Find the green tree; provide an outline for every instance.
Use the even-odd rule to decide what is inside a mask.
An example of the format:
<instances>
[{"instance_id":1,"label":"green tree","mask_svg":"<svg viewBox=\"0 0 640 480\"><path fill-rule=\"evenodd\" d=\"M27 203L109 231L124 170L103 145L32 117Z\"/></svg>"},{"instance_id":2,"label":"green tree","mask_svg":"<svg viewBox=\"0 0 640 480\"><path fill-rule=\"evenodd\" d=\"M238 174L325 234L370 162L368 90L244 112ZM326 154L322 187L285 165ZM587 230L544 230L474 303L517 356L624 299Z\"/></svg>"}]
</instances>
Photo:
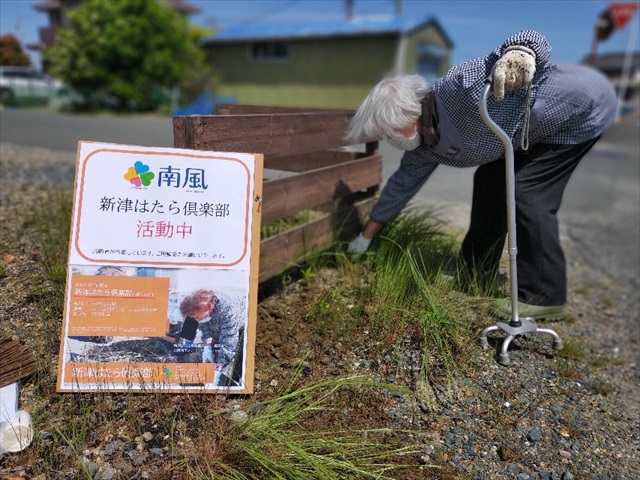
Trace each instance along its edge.
<instances>
[{"instance_id":1,"label":"green tree","mask_svg":"<svg viewBox=\"0 0 640 480\"><path fill-rule=\"evenodd\" d=\"M23 51L22 46L18 39L11 34L0 36L0 65L13 66L30 66L30 60L28 55Z\"/></svg>"},{"instance_id":2,"label":"green tree","mask_svg":"<svg viewBox=\"0 0 640 480\"><path fill-rule=\"evenodd\" d=\"M190 103L198 97L202 92L213 92L217 89L219 82L219 76L212 66L206 62L206 54L202 51L202 62L196 63L187 67L184 72L180 80L181 100L182 104L186 104ZM204 29L198 26L193 26L189 32L194 42L199 45L203 39L213 32Z\"/></svg>"},{"instance_id":3,"label":"green tree","mask_svg":"<svg viewBox=\"0 0 640 480\"><path fill-rule=\"evenodd\" d=\"M56 44L43 52L44 57L50 64L50 74L61 79L87 99L108 96L117 98L119 108L124 109L135 107L142 110L154 107L154 92L179 85L186 73L207 70L204 51L198 46L197 40L200 35L195 33L186 20L163 2L147 0L84 0L77 9L68 12L69 27L58 30Z\"/></svg>"}]
</instances>

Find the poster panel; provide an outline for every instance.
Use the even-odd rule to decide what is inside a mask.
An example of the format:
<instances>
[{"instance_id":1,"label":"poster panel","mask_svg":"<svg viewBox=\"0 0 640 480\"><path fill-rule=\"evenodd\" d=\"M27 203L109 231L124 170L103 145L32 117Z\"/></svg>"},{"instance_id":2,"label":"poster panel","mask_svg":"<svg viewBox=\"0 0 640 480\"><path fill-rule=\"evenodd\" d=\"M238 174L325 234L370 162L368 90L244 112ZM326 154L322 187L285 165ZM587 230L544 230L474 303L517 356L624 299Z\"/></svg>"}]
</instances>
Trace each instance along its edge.
<instances>
[{"instance_id":1,"label":"poster panel","mask_svg":"<svg viewBox=\"0 0 640 480\"><path fill-rule=\"evenodd\" d=\"M82 141L78 147L72 225L57 387L59 391L90 391L101 390L155 392L252 393L253 385L259 250L259 237L263 158L256 154L207 152L179 149L139 147Z\"/></svg>"}]
</instances>

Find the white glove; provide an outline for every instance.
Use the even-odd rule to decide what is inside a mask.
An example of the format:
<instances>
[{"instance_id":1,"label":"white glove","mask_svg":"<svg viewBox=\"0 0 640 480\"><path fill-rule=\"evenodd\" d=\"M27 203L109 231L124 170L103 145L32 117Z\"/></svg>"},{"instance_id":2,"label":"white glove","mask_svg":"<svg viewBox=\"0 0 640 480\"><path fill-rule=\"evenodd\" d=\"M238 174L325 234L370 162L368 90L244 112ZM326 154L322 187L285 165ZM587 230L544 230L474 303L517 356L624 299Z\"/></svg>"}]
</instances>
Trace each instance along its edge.
<instances>
[{"instance_id":1,"label":"white glove","mask_svg":"<svg viewBox=\"0 0 640 480\"><path fill-rule=\"evenodd\" d=\"M367 239L360 233L349 245L346 251L352 255L352 256L356 256L365 252L368 248L371 242L371 239Z\"/></svg>"},{"instance_id":2,"label":"white glove","mask_svg":"<svg viewBox=\"0 0 640 480\"><path fill-rule=\"evenodd\" d=\"M527 47L521 46L513 46L508 48L499 60L495 63L492 73L492 92L494 97L497 101L501 101L505 95L516 89L526 86L531 83L536 70L535 61L535 52Z\"/></svg>"}]
</instances>

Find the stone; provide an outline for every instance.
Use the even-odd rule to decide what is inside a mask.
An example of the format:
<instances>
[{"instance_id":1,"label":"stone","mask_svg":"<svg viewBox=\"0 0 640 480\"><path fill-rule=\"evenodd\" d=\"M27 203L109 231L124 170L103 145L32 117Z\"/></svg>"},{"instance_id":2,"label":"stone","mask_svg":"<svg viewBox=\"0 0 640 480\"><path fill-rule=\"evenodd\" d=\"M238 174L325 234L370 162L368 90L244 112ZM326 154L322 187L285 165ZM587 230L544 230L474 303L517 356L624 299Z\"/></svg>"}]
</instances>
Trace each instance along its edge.
<instances>
[{"instance_id":1,"label":"stone","mask_svg":"<svg viewBox=\"0 0 640 480\"><path fill-rule=\"evenodd\" d=\"M532 442L536 442L542 439L542 433L539 429L535 428L531 430L530 430L527 436L528 440Z\"/></svg>"}]
</instances>

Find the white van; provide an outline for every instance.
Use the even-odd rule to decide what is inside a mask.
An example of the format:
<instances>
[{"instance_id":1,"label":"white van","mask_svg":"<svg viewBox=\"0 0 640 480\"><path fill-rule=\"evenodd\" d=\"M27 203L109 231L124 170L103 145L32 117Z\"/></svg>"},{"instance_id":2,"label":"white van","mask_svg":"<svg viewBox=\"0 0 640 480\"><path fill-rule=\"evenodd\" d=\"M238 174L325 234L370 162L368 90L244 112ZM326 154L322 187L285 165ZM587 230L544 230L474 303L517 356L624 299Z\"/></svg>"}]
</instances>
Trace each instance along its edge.
<instances>
[{"instance_id":1,"label":"white van","mask_svg":"<svg viewBox=\"0 0 640 480\"><path fill-rule=\"evenodd\" d=\"M49 101L57 92L62 86L61 82L55 80L45 74L28 67L0 66L0 103L5 106L19 105L32 106L44 106L48 105Z\"/></svg>"}]
</instances>

